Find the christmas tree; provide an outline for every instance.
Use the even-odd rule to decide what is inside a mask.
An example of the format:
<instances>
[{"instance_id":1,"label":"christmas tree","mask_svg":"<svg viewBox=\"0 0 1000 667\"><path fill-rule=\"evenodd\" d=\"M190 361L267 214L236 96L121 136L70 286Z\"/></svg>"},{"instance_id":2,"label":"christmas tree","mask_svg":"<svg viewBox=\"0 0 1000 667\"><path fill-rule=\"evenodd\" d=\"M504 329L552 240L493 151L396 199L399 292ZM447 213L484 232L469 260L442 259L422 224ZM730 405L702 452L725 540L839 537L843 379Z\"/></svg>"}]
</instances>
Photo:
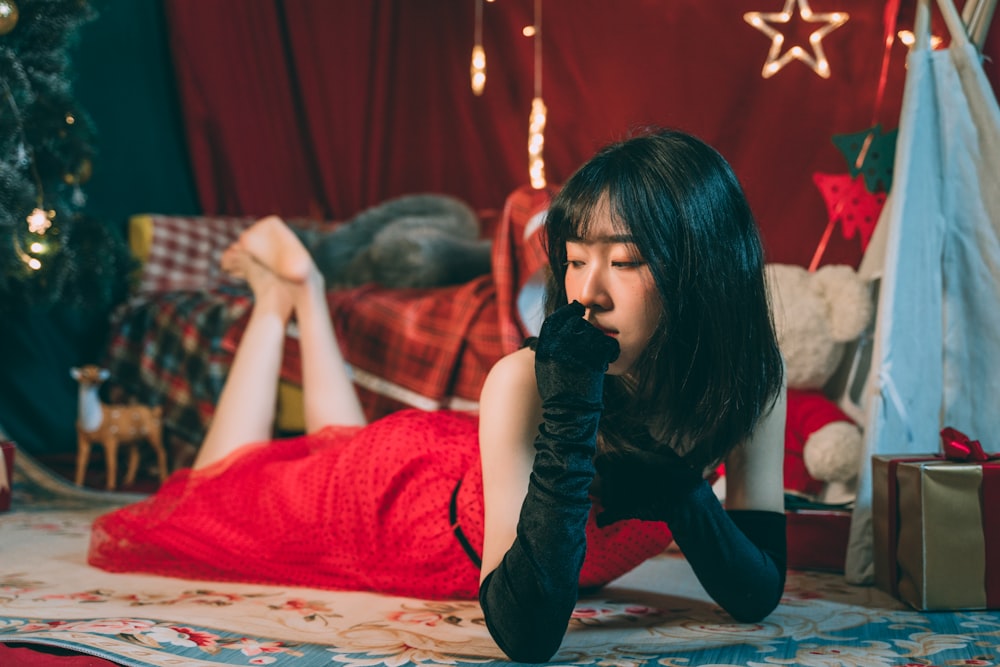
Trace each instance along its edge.
<instances>
[{"instance_id":1,"label":"christmas tree","mask_svg":"<svg viewBox=\"0 0 1000 667\"><path fill-rule=\"evenodd\" d=\"M0 0L0 205L0 311L27 306L62 304L106 309L124 295L130 260L121 232L86 214L85 184L90 176L95 152L93 124L73 98L69 51L77 37L79 28L96 17L95 7L85 0Z\"/></svg>"}]
</instances>

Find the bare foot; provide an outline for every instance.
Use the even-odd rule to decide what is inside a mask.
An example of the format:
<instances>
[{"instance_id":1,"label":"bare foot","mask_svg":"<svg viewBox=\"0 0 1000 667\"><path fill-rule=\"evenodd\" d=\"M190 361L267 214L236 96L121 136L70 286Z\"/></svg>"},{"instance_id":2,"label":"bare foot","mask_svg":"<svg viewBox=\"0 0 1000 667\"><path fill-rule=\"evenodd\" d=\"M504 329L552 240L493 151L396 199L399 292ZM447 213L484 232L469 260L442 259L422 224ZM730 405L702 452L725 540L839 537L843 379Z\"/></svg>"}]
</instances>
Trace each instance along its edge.
<instances>
[{"instance_id":1,"label":"bare foot","mask_svg":"<svg viewBox=\"0 0 1000 667\"><path fill-rule=\"evenodd\" d=\"M259 261L238 241L225 250L221 259L221 267L232 276L246 280L254 295L254 313L270 312L276 314L285 322L290 318L297 294L301 287L301 283L295 283L283 278Z\"/></svg>"},{"instance_id":2,"label":"bare foot","mask_svg":"<svg viewBox=\"0 0 1000 667\"><path fill-rule=\"evenodd\" d=\"M294 232L277 216L268 216L257 221L241 234L239 244L259 262L281 278L294 283L304 283L315 270L311 256Z\"/></svg>"},{"instance_id":3,"label":"bare foot","mask_svg":"<svg viewBox=\"0 0 1000 667\"><path fill-rule=\"evenodd\" d=\"M246 280L246 274L244 268L248 253L241 246L238 240L236 241L223 251L220 260L220 266L223 271L234 278Z\"/></svg>"}]
</instances>

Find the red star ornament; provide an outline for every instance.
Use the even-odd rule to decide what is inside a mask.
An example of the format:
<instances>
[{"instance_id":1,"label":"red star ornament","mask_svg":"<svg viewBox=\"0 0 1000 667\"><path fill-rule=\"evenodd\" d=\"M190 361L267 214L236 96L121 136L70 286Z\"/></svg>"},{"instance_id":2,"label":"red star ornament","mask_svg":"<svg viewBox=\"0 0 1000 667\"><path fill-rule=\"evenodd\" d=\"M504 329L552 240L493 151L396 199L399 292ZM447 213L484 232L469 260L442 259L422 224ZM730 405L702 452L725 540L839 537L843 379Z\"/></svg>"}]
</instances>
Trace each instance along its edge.
<instances>
[{"instance_id":1,"label":"red star ornament","mask_svg":"<svg viewBox=\"0 0 1000 667\"><path fill-rule=\"evenodd\" d=\"M864 179L861 175L853 177L848 174L829 174L814 172L813 179L825 201L828 214L829 226L840 220L843 239L852 239L856 234L860 236L862 251L867 247L886 199L885 192L870 193L865 186Z\"/></svg>"}]
</instances>

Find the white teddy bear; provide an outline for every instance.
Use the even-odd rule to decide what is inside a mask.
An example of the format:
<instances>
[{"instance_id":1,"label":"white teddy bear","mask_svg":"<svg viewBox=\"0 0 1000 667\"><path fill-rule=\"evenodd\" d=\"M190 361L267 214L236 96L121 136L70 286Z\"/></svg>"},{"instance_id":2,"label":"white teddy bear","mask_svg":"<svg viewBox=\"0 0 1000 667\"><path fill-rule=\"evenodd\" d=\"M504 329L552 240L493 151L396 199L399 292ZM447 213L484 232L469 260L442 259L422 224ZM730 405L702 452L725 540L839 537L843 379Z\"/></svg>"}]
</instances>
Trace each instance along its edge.
<instances>
[{"instance_id":1,"label":"white teddy bear","mask_svg":"<svg viewBox=\"0 0 1000 667\"><path fill-rule=\"evenodd\" d=\"M856 485L863 454L863 437L860 428L822 391L840 364L847 343L856 340L870 323L873 315L873 303L868 283L851 267L844 265L826 265L811 273L801 266L782 264L768 264L767 274L778 343L785 360L788 388L788 413L786 423L785 489L824 503L842 503L851 501L856 496Z\"/></svg>"}]
</instances>

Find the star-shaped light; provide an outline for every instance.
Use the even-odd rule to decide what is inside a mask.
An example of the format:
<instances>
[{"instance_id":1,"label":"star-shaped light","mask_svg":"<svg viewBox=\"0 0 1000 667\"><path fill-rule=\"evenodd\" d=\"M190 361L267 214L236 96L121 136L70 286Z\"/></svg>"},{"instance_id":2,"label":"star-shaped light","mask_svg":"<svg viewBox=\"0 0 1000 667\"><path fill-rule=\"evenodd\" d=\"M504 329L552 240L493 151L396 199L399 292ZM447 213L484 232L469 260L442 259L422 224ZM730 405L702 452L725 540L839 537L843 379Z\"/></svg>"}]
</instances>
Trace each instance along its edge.
<instances>
[{"instance_id":1,"label":"star-shaped light","mask_svg":"<svg viewBox=\"0 0 1000 667\"><path fill-rule=\"evenodd\" d=\"M52 226L51 218L54 214L54 211L46 211L40 208L35 208L26 219L28 223L28 228L31 233L38 234L43 234Z\"/></svg>"},{"instance_id":2,"label":"star-shaped light","mask_svg":"<svg viewBox=\"0 0 1000 667\"><path fill-rule=\"evenodd\" d=\"M822 46L822 39L831 32L845 23L849 17L845 12L821 13L814 13L806 0L785 0L783 11L775 13L751 12L744 13L744 20L771 38L772 43L761 74L764 79L771 77L792 60L797 59L809 66L817 74L824 78L829 78L831 71ZM801 20L822 25L810 34L809 41L813 53L810 55L803 47L796 45L781 53L785 38L772 24L787 24L791 20L793 7L797 3Z\"/></svg>"}]
</instances>

